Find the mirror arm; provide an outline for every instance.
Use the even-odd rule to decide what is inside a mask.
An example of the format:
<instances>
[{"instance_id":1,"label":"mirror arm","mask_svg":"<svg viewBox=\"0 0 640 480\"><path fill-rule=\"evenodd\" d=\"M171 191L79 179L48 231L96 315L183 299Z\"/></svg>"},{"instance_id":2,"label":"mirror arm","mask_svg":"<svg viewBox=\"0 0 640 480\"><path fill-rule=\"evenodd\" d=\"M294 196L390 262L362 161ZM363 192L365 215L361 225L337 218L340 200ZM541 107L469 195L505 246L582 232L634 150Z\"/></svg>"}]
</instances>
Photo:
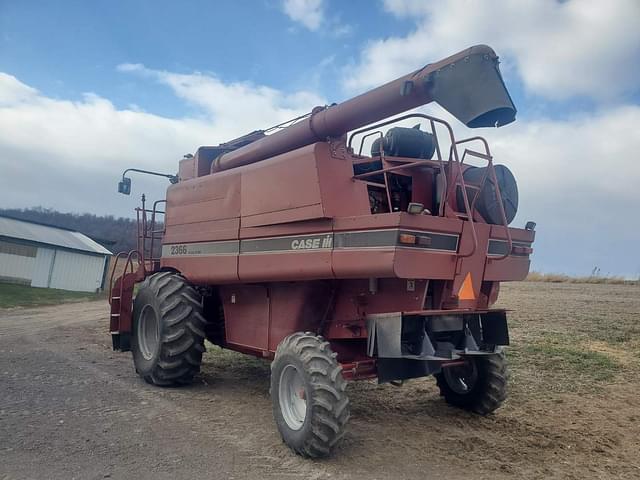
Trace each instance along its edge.
<instances>
[{"instance_id":1,"label":"mirror arm","mask_svg":"<svg viewBox=\"0 0 640 480\"><path fill-rule=\"evenodd\" d=\"M124 181L126 173L131 171L141 173L158 176L161 176L169 179L172 184L178 183L178 177L177 175L161 173L157 172L134 168L129 168L124 171L122 175L122 178Z\"/></svg>"}]
</instances>

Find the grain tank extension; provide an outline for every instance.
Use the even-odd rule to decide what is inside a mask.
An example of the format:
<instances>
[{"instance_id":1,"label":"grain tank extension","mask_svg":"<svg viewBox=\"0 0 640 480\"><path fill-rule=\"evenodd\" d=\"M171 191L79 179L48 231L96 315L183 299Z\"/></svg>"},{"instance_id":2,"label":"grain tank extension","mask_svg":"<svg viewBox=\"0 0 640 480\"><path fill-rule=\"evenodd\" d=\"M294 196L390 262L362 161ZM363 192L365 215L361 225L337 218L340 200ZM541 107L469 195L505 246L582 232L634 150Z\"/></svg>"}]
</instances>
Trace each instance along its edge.
<instances>
[{"instance_id":1,"label":"grain tank extension","mask_svg":"<svg viewBox=\"0 0 640 480\"><path fill-rule=\"evenodd\" d=\"M469 128L502 126L515 120L516 111L499 72L498 58L492 49L480 44L340 104L314 108L311 113L268 130L254 132L217 146L203 146L180 161L176 184L169 185L166 199L138 209L139 227L138 250L118 255L126 260L123 274L112 283L110 328L115 350L132 351L137 372L148 382L163 387L190 383L199 371L206 340L216 345L271 360L271 393L275 422L286 444L302 456L327 456L345 434L349 411L346 383L363 378L396 383L433 374L444 398L450 404L486 415L500 406L506 396L506 362L501 348L509 343L506 311L493 308L502 281L523 280L528 272L535 224L530 222L523 228L510 227L519 206L516 181L507 167L494 164L488 143L480 136L457 140L449 123L429 115L405 112L434 101Z\"/></svg>"}]
</instances>

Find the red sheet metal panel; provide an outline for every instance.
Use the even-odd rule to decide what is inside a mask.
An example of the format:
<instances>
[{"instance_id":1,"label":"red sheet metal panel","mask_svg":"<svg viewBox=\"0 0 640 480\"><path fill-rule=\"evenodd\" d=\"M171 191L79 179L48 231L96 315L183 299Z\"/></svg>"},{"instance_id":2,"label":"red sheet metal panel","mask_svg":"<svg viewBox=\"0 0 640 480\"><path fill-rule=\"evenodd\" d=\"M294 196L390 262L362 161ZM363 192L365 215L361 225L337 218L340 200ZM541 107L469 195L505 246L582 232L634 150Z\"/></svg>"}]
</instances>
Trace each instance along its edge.
<instances>
[{"instance_id":1,"label":"red sheet metal panel","mask_svg":"<svg viewBox=\"0 0 640 480\"><path fill-rule=\"evenodd\" d=\"M352 180L353 172L353 165L350 156L346 155L343 149L345 144L337 145L331 142L315 143L315 152L317 160L317 168L321 191L322 203L326 217L363 216L370 216L370 207L366 183Z\"/></svg>"},{"instance_id":2,"label":"red sheet metal panel","mask_svg":"<svg viewBox=\"0 0 640 480\"><path fill-rule=\"evenodd\" d=\"M281 224L250 227L241 224L240 233L240 239L268 237L309 234L328 232L332 231L333 219L324 219L313 220Z\"/></svg>"},{"instance_id":3,"label":"red sheet metal panel","mask_svg":"<svg viewBox=\"0 0 640 480\"><path fill-rule=\"evenodd\" d=\"M217 255L209 257L189 256L179 257L163 257L161 262L163 267L170 267L182 273L188 278L190 282L197 284L228 283L238 282L238 259L237 255Z\"/></svg>"},{"instance_id":4,"label":"red sheet metal panel","mask_svg":"<svg viewBox=\"0 0 640 480\"><path fill-rule=\"evenodd\" d=\"M267 287L259 285L235 285L221 287L220 292L224 309L226 341L230 344L264 351L268 349L269 314L270 302Z\"/></svg>"},{"instance_id":5,"label":"red sheet metal panel","mask_svg":"<svg viewBox=\"0 0 640 480\"><path fill-rule=\"evenodd\" d=\"M398 248L395 255L393 267L394 276L411 279L422 278L449 280L454 277L457 256L453 253L443 253L439 252L429 253L407 248Z\"/></svg>"},{"instance_id":6,"label":"red sheet metal panel","mask_svg":"<svg viewBox=\"0 0 640 480\"><path fill-rule=\"evenodd\" d=\"M530 261L528 257L524 256L512 256L501 260L497 260L489 258L486 261L486 266L484 276L486 281L521 281L525 279L529 271Z\"/></svg>"},{"instance_id":7,"label":"red sheet metal panel","mask_svg":"<svg viewBox=\"0 0 640 480\"><path fill-rule=\"evenodd\" d=\"M166 222L167 226L178 225L205 221L240 217L240 174L236 172L226 172L215 176L207 176L176 184L169 187L167 191L167 203Z\"/></svg>"},{"instance_id":8,"label":"red sheet metal panel","mask_svg":"<svg viewBox=\"0 0 640 480\"><path fill-rule=\"evenodd\" d=\"M242 254L239 259L239 279L244 282L297 280L328 279L333 277L331 265L331 250L321 251L305 251L281 253Z\"/></svg>"},{"instance_id":9,"label":"red sheet metal panel","mask_svg":"<svg viewBox=\"0 0 640 480\"><path fill-rule=\"evenodd\" d=\"M456 275L452 287L452 294L458 297L458 306L462 308L476 309L484 273L485 261L486 251L487 253L490 225L475 223L473 227L471 223L465 222L460 244L459 253L463 256L459 258L456 270ZM471 228L475 228L477 239L477 245L474 249L474 242ZM473 252L472 256L464 256L469 254Z\"/></svg>"},{"instance_id":10,"label":"red sheet metal panel","mask_svg":"<svg viewBox=\"0 0 640 480\"><path fill-rule=\"evenodd\" d=\"M200 242L237 239L240 223L240 218L230 218L192 223L180 225L179 228L173 227L167 227L167 233L165 234L163 243L167 244Z\"/></svg>"},{"instance_id":11,"label":"red sheet metal panel","mask_svg":"<svg viewBox=\"0 0 640 480\"><path fill-rule=\"evenodd\" d=\"M315 145L311 145L306 147L274 157L258 164L252 165L242 169L241 212L243 219L243 225L252 226L260 225L260 219L254 217L277 212L282 215L279 223L277 217L271 216L261 224L282 223L287 221L303 219L294 214L294 218L288 216L289 211L303 207L320 206L319 210L314 211L323 216L318 175L316 164Z\"/></svg>"},{"instance_id":12,"label":"red sheet metal panel","mask_svg":"<svg viewBox=\"0 0 640 480\"><path fill-rule=\"evenodd\" d=\"M347 250L334 250L332 256L332 265L334 274L336 278L393 277L393 265L395 253L395 248L375 248L377 249Z\"/></svg>"},{"instance_id":13,"label":"red sheet metal panel","mask_svg":"<svg viewBox=\"0 0 640 480\"><path fill-rule=\"evenodd\" d=\"M329 321L332 310L330 304L332 282L318 281L316 282L299 282L273 283L269 285L270 314L269 350L275 352L277 346L284 337L295 331L316 331L326 315Z\"/></svg>"}]
</instances>

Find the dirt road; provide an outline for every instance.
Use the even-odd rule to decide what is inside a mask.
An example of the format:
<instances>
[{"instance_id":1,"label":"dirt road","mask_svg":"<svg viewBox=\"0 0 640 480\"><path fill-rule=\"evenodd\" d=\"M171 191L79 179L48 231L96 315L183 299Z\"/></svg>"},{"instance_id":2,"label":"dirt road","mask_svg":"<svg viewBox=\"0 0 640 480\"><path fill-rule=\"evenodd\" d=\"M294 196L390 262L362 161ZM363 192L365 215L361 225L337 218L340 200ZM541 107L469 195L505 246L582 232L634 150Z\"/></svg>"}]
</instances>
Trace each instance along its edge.
<instances>
[{"instance_id":1,"label":"dirt road","mask_svg":"<svg viewBox=\"0 0 640 480\"><path fill-rule=\"evenodd\" d=\"M282 444L273 424L268 389L268 364L211 346L196 386L180 389L158 389L145 384L134 373L130 354L112 353L107 332L107 305L100 301L39 308L0 311L0 479L205 478L263 479L274 478L334 479L515 478L640 478L640 407L638 369L640 355L631 359L624 349L640 338L637 328L640 314L639 287L524 284L503 289L503 305L518 309L513 315L514 368L512 394L508 403L494 415L482 418L447 407L438 396L432 378L417 380L401 388L364 381L349 386L353 417L343 446L332 459L321 461L300 460ZM617 298L614 311L605 307L610 324L629 323L625 338L615 345L588 337L597 352L598 367L610 355L612 371L590 384L591 372L561 368L556 376L551 373L564 358L542 364L538 345L546 346L548 331L560 333L582 328L575 319L601 317L587 299L614 294ZM566 317L551 317L543 312L561 311ZM576 306L567 307L569 294Z\"/></svg>"}]
</instances>

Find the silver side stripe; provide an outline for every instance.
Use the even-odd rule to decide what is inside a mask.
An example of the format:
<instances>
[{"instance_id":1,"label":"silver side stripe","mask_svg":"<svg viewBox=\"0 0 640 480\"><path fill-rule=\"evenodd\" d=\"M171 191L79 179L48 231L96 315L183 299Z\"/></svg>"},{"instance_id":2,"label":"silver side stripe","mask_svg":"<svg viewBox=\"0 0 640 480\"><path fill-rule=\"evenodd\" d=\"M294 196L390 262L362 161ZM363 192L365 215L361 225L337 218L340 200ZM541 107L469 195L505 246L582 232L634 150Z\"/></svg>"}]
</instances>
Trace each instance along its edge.
<instances>
[{"instance_id":1,"label":"silver side stripe","mask_svg":"<svg viewBox=\"0 0 640 480\"><path fill-rule=\"evenodd\" d=\"M304 251L317 251L337 249L394 248L399 247L455 253L458 249L459 235L397 229L387 229L385 230L374 230L298 235L239 240L177 244L165 244L162 248L162 257L171 257L252 254ZM414 235L417 243L409 245L400 242L400 235Z\"/></svg>"}]
</instances>

